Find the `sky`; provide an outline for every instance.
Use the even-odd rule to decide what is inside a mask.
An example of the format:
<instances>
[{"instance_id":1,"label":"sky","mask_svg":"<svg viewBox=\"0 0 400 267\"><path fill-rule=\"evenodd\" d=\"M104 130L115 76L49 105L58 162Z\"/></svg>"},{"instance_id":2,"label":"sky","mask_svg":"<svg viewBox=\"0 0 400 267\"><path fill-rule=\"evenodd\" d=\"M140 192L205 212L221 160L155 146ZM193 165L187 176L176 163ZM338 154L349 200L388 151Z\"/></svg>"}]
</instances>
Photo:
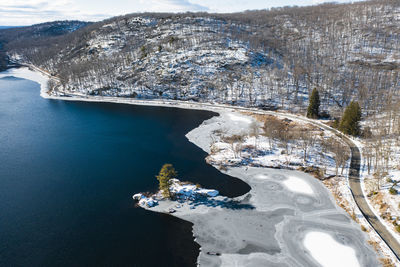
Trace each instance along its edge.
<instances>
[{"instance_id":1,"label":"sky","mask_svg":"<svg viewBox=\"0 0 400 267\"><path fill-rule=\"evenodd\" d=\"M227 0L0 0L0 26L15 26L30 25L43 22L58 20L76 20L97 21L113 16L139 12L184 12L189 11L224 12L235 12L247 10L262 9L267 9L272 7L313 5L325 2L332 2L332 0ZM353 2L349 0L335 0L335 2Z\"/></svg>"}]
</instances>

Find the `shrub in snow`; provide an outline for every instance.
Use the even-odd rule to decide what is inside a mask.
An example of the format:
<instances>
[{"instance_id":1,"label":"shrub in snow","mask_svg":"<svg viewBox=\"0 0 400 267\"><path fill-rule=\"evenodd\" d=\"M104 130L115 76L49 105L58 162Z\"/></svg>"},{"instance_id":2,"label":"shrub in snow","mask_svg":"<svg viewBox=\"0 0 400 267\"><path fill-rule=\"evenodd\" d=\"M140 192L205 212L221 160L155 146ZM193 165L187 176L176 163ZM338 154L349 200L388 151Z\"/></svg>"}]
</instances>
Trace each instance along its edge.
<instances>
[{"instance_id":1,"label":"shrub in snow","mask_svg":"<svg viewBox=\"0 0 400 267\"><path fill-rule=\"evenodd\" d=\"M397 195L398 193L398 191L394 188L392 186L389 190L389 193L392 195Z\"/></svg>"}]
</instances>

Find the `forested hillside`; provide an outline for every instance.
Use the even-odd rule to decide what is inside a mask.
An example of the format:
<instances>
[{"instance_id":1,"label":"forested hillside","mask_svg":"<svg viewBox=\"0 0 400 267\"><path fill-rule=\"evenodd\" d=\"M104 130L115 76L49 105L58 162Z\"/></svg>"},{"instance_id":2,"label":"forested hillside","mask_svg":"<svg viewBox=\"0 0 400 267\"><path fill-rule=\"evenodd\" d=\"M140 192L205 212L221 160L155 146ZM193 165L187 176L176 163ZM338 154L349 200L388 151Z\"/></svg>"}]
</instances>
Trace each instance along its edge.
<instances>
[{"instance_id":1,"label":"forested hillside","mask_svg":"<svg viewBox=\"0 0 400 267\"><path fill-rule=\"evenodd\" d=\"M55 42L58 37L70 33L91 23L79 21L56 21L52 22L44 23L26 27L14 27L0 26L0 70L6 67L8 60L7 54L11 51L24 51L29 50L33 53L39 53L40 50L44 52L50 48L55 51L48 54L51 55L59 48Z\"/></svg>"},{"instance_id":2,"label":"forested hillside","mask_svg":"<svg viewBox=\"0 0 400 267\"><path fill-rule=\"evenodd\" d=\"M380 111L397 102L400 85L400 2L396 0L359 2L350 4L327 4L309 7L296 7L228 14L187 13L181 14L133 14L114 18L89 25L73 32L44 42L35 37L35 42L27 42L23 38L6 44L7 53L15 60L31 63L51 72L60 79L51 82L52 94L78 92L91 95L106 95L141 98L164 98L225 103L304 111L308 104L308 96L314 87L320 91L322 109L338 115L351 100L358 100L364 113Z\"/></svg>"}]
</instances>

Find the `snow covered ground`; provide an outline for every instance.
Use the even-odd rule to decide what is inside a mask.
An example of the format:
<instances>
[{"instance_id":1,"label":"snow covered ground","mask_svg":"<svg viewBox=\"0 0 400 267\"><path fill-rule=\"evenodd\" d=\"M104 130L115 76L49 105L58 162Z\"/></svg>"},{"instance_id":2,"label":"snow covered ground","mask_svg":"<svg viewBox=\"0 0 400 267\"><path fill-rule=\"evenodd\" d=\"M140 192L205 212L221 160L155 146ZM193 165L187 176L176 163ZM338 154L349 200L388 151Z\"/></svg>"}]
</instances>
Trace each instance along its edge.
<instances>
[{"instance_id":1,"label":"snow covered ground","mask_svg":"<svg viewBox=\"0 0 400 267\"><path fill-rule=\"evenodd\" d=\"M371 130L372 138L366 140L362 139L355 141L362 152L360 175L363 182L362 187L365 195L368 196L367 201L371 209L393 236L400 244L400 164L400 149L399 128L400 122L397 109L393 109L375 116L371 116L364 119L362 126Z\"/></svg>"},{"instance_id":2,"label":"snow covered ground","mask_svg":"<svg viewBox=\"0 0 400 267\"><path fill-rule=\"evenodd\" d=\"M233 124L240 125L240 129L236 132L232 132L231 129L225 128L213 129L210 135L213 142L212 142L207 161L211 164L221 166L258 166L299 170L304 170L322 178L332 176L337 174L343 177L347 177L348 167L350 160L350 151L347 146L338 139L330 132L303 122L299 120L290 120L286 118L278 118L274 116L268 116L256 115L255 117L238 113L226 114L228 115L221 114L221 116L225 116L227 120L231 120ZM265 132L265 128L269 128L270 124L279 124L278 128L283 125L288 129L283 130L287 136L285 139L278 136L267 136ZM336 163L335 159L338 157L335 152L344 156L343 162L336 167ZM257 135L253 134L256 126ZM230 136L238 136L232 140ZM295 184L297 179L290 182ZM339 145L339 151L335 148Z\"/></svg>"},{"instance_id":3,"label":"snow covered ground","mask_svg":"<svg viewBox=\"0 0 400 267\"><path fill-rule=\"evenodd\" d=\"M400 174L398 169L394 168L389 169L385 176L378 180L373 174L375 172L371 171L368 175L367 165L365 156L363 156L361 162L360 176L363 182L361 185L364 193L367 197L367 202L372 210L379 219L397 241L400 242L400 232L396 230L395 223L400 224L400 195L398 192L400 191L400 186L395 184L394 182L399 181L400 184ZM365 142L357 141L358 146L365 151ZM392 194L388 191L392 187L396 189L397 193ZM391 161L396 162L396 158L392 158ZM394 147L391 149L399 149L399 147ZM377 183L381 183L379 187L377 187Z\"/></svg>"}]
</instances>

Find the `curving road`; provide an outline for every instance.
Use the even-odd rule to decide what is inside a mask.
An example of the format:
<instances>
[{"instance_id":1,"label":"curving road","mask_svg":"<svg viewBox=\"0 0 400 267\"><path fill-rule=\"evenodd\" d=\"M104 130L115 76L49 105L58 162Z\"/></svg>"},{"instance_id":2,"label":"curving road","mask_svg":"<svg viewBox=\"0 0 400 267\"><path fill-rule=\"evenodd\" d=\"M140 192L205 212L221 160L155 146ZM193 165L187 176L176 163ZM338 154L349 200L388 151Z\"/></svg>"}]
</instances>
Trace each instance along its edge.
<instances>
[{"instance_id":1,"label":"curving road","mask_svg":"<svg viewBox=\"0 0 400 267\"><path fill-rule=\"evenodd\" d=\"M360 176L360 160L361 162L360 152L359 148L348 138L342 135L342 138L349 146L351 150L351 161L349 173L349 185L351 189L352 194L355 201L360 210L366 219L388 246L400 261L400 244L392 235L388 230L375 215L368 204L365 196L361 187Z\"/></svg>"}]
</instances>

